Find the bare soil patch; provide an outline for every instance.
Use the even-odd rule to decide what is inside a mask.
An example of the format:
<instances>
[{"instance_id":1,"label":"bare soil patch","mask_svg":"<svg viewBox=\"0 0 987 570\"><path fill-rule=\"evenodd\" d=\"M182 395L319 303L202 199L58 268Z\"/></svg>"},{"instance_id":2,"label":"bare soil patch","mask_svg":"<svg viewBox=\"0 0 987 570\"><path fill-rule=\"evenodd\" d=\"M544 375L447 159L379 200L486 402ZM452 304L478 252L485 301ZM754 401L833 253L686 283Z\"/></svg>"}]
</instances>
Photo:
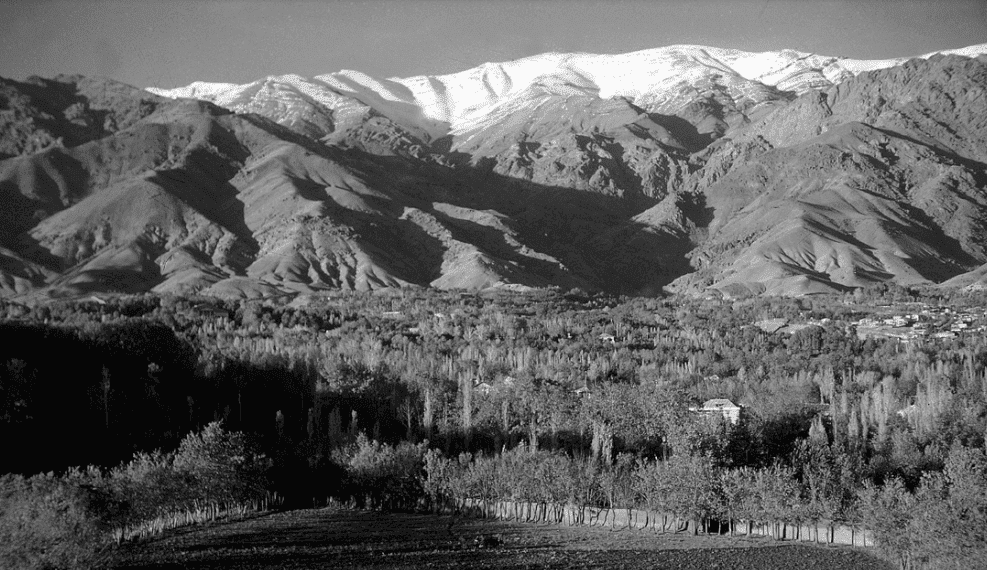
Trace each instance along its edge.
<instances>
[{"instance_id":1,"label":"bare soil patch","mask_svg":"<svg viewBox=\"0 0 987 570\"><path fill-rule=\"evenodd\" d=\"M335 568L551 568L706 569L735 570L860 569L891 570L891 566L866 551L839 546L820 546L779 542L768 539L697 536L681 534L657 534L650 531L613 531L597 527L527 524L430 515L357 511L330 508L273 513L246 520L181 530L152 541L125 546L115 568L172 569L181 568L198 569L229 568L265 570Z\"/></svg>"}]
</instances>

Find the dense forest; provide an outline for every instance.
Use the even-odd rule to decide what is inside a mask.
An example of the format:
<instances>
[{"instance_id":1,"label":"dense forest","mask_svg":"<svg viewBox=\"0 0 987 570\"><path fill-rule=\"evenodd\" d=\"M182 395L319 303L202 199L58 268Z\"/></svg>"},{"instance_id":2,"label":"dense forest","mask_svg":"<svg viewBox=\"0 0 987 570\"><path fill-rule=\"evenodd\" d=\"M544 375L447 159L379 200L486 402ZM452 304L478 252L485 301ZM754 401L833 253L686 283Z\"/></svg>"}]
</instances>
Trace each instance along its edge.
<instances>
[{"instance_id":1,"label":"dense forest","mask_svg":"<svg viewBox=\"0 0 987 570\"><path fill-rule=\"evenodd\" d=\"M7 444L0 473L9 473L0 503L18 495L44 472L67 473L70 467L92 465L89 476L104 481L132 480L153 464L186 477L189 438L235 434L256 454L248 472L264 476L243 488L279 492L291 504L310 504L313 496L362 496L370 488L377 500L411 507L425 499L500 498L661 509L698 520L844 520L874 530L884 552L905 567L967 565L985 555L987 516L987 336L980 332L907 340L858 334L860 319L928 309L983 314L987 296L880 286L843 296L747 299L619 298L574 291L462 293L410 290L259 301L141 295L53 302L31 306L0 302L0 437ZM739 423L693 410L710 398L727 398L743 407ZM773 332L762 323L780 320L793 326Z\"/></svg>"}]
</instances>

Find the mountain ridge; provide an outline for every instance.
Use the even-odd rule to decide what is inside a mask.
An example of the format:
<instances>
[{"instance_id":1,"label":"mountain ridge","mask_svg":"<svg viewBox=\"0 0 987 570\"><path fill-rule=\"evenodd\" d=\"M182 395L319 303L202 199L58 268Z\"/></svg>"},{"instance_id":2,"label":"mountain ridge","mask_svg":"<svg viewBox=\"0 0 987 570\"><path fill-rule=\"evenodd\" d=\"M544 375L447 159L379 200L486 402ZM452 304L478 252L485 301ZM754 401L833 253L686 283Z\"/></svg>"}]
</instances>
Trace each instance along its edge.
<instances>
[{"instance_id":1,"label":"mountain ridge","mask_svg":"<svg viewBox=\"0 0 987 570\"><path fill-rule=\"evenodd\" d=\"M331 107L340 102L314 82L321 82L337 95L353 97L369 106L383 103L381 111L393 118L401 113L385 102L416 106L425 119L450 125L448 132L435 131L435 135L442 136L467 129L477 111L498 105L505 98L533 86L542 77L556 75L554 89L571 89L570 95L595 89L599 98L669 95L673 78L676 84L693 82L698 72L695 67L682 64L691 60L703 67L734 74L739 78L800 95L809 89L833 84L849 75L899 65L910 58L863 60L825 56L791 50L758 53L696 45L676 45L615 55L549 52L506 62L488 63L460 72L441 75L422 75L405 78L375 78L353 69L315 76L310 81L297 75L272 76L247 84L197 82L187 87L170 89L148 88L150 92L164 96L203 98L224 106L237 105L236 101L247 88L260 82L296 85L300 91L318 95L319 102ZM985 44L915 56L925 59L938 53L963 55L987 53ZM658 108L670 102L649 100L648 106ZM437 128L437 125L421 124L419 129ZM490 81L493 73L499 80ZM737 89L753 87L744 84ZM502 89L492 89L498 83ZM633 65L633 73L626 72Z\"/></svg>"},{"instance_id":2,"label":"mountain ridge","mask_svg":"<svg viewBox=\"0 0 987 570\"><path fill-rule=\"evenodd\" d=\"M884 281L913 285L982 286L987 254L987 62L984 44L954 51L975 55L931 54L924 59L863 62L782 50L769 55L693 46L671 46L593 61L595 54L546 54L514 66L487 64L448 76L378 80L356 72L315 77L281 76L241 85L196 83L176 91L143 91L110 81L73 76L0 83L0 148L10 156L0 162L0 196L8 205L0 234L0 295L31 298L142 291L245 297L414 286L469 289L560 286L627 294L795 295L845 291ZM630 73L639 57L656 58L650 71ZM162 93L212 97L214 102L165 97ZM543 74L545 61L565 69L560 75ZM482 88L468 98L454 93L476 83Z\"/></svg>"}]
</instances>

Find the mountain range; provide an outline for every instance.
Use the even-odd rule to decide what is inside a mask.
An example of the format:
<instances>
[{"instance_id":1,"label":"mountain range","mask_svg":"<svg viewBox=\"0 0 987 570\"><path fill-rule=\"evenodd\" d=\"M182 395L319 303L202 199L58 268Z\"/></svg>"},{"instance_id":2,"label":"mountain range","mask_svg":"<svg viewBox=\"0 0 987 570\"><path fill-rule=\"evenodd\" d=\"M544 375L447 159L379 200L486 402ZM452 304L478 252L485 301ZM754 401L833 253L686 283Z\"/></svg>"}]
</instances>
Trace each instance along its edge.
<instances>
[{"instance_id":1,"label":"mountain range","mask_svg":"<svg viewBox=\"0 0 987 570\"><path fill-rule=\"evenodd\" d=\"M420 286L468 290L557 286L623 294L784 295L842 292L880 282L980 288L987 278L987 44L923 56L870 62L789 51L755 53L699 46L674 46L619 55L549 53L447 75L384 79L349 70L315 77L273 76L243 85L198 82L174 89L140 89L107 79L72 76L0 81L0 292L5 297L34 298L145 292L255 298L330 290Z\"/></svg>"}]
</instances>

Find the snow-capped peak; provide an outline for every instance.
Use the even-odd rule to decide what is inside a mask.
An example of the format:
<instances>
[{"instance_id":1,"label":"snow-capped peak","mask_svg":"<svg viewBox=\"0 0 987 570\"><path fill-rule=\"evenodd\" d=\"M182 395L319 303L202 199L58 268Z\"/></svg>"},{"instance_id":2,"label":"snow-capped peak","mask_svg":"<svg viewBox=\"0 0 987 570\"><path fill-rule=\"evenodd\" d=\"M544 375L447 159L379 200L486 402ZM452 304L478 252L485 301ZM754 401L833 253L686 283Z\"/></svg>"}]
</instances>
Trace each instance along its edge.
<instances>
[{"instance_id":1,"label":"snow-capped peak","mask_svg":"<svg viewBox=\"0 0 987 570\"><path fill-rule=\"evenodd\" d=\"M567 96L580 95L602 98L625 97L647 108L673 112L680 93L689 87L719 85L736 99L748 98L753 105L766 101L779 91L798 93L838 83L859 73L898 65L908 59L860 60L785 50L758 53L696 45L675 45L623 54L546 53L506 62L488 63L453 74L380 79L358 71L345 70L308 79L295 75L277 76L243 85L199 82L173 89L147 89L162 96L201 98L236 111L258 105L257 98L279 97L289 92L297 93L294 104L310 104L314 101L334 113L358 108L372 108L410 129L436 137L467 131L487 122L505 106L517 110L519 98L553 95ZM972 56L987 53L987 44L936 53ZM261 89L264 84L274 88Z\"/></svg>"}]
</instances>

